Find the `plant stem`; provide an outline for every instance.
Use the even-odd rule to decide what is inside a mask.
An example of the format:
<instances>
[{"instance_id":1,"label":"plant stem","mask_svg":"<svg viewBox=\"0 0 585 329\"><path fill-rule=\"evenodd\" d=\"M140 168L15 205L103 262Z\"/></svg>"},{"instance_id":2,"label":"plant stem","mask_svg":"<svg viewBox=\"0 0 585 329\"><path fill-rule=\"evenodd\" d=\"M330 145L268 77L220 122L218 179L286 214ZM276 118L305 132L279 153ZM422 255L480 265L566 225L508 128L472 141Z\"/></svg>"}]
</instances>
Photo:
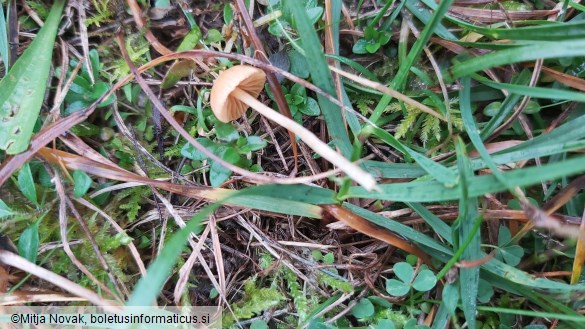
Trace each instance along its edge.
<instances>
[{"instance_id":1,"label":"plant stem","mask_svg":"<svg viewBox=\"0 0 585 329\"><path fill-rule=\"evenodd\" d=\"M367 190L375 189L376 183L374 177L335 151L322 141L306 128L294 121L284 116L265 105L252 96L238 88L232 92L231 96L237 98L264 116L290 131L294 133L318 154L342 170L351 178L360 184Z\"/></svg>"}]
</instances>

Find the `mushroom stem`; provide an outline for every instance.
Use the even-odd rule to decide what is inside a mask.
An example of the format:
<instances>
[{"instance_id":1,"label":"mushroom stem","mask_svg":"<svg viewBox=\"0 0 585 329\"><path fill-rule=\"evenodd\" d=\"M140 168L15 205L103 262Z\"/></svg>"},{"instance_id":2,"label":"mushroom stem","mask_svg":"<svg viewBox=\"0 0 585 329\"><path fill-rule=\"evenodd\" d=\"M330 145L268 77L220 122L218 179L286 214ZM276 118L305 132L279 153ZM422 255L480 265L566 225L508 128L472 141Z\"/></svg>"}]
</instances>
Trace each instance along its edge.
<instances>
[{"instance_id":1,"label":"mushroom stem","mask_svg":"<svg viewBox=\"0 0 585 329\"><path fill-rule=\"evenodd\" d=\"M368 191L376 188L376 182L373 176L335 151L322 141L306 128L294 121L284 116L265 105L252 96L239 88L236 88L231 95L274 122L294 133L318 154L342 170L351 178L364 187Z\"/></svg>"}]
</instances>

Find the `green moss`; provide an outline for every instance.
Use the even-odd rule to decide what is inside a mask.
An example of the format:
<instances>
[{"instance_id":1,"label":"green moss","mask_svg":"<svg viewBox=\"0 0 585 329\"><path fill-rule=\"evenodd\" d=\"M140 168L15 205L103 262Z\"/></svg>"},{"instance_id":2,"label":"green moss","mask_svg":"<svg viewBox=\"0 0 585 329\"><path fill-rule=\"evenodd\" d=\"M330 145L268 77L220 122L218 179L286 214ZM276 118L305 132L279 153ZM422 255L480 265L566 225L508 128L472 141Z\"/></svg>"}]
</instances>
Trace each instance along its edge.
<instances>
[{"instance_id":1,"label":"green moss","mask_svg":"<svg viewBox=\"0 0 585 329\"><path fill-rule=\"evenodd\" d=\"M149 187L144 186L133 188L124 190L118 193L114 198L113 203L118 204L118 208L126 213L126 216L129 221L132 222L136 219L142 205L146 199L152 192Z\"/></svg>"},{"instance_id":2,"label":"green moss","mask_svg":"<svg viewBox=\"0 0 585 329\"><path fill-rule=\"evenodd\" d=\"M387 110L390 112L398 112L403 111L406 115L396 127L395 137L400 139L411 135L408 134L416 134L416 130L421 132L417 134L423 145L431 147L443 142L445 135L440 133L447 130L446 123L441 121L437 118L407 104L397 102L390 104ZM458 98L452 98L449 104L449 118L451 125L455 132L464 131L463 122L458 108ZM418 125L422 125L422 129L413 129ZM422 119L422 123L418 121Z\"/></svg>"},{"instance_id":3,"label":"green moss","mask_svg":"<svg viewBox=\"0 0 585 329\"><path fill-rule=\"evenodd\" d=\"M257 286L256 278L250 278L244 285L244 296L236 303L232 307L234 312L235 318L230 314L224 315L223 322L223 327L228 327L235 323L235 319L242 320L251 318L271 308L278 306L286 297L274 286L267 288L261 288Z\"/></svg>"},{"instance_id":4,"label":"green moss","mask_svg":"<svg viewBox=\"0 0 585 329\"><path fill-rule=\"evenodd\" d=\"M299 318L299 322L304 322L307 318L310 313L309 300L307 299L307 295L300 285L294 272L288 268L283 268L284 276L288 288L288 292L292 298L294 304Z\"/></svg>"},{"instance_id":5,"label":"green moss","mask_svg":"<svg viewBox=\"0 0 585 329\"><path fill-rule=\"evenodd\" d=\"M349 293L353 291L353 287L352 286L349 282L338 279L324 273L320 273L318 276L318 282L336 290L337 290L341 291L345 293ZM336 273L337 273L337 269L330 269L329 271Z\"/></svg>"}]
</instances>

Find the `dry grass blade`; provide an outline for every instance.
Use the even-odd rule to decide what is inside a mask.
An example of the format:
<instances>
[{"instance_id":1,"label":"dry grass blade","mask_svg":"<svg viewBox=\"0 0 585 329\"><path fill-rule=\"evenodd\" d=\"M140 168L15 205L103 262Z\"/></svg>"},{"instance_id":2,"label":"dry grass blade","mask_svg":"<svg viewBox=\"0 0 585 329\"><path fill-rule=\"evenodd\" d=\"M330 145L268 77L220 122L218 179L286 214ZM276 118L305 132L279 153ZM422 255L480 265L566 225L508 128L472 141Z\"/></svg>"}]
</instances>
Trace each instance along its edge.
<instances>
[{"instance_id":1,"label":"dry grass blade","mask_svg":"<svg viewBox=\"0 0 585 329\"><path fill-rule=\"evenodd\" d=\"M36 303L45 303L68 302L82 302L87 301L87 299L78 297L64 295L60 293L45 293L33 291L17 291L10 294L3 295L0 299L0 306L5 306L21 304Z\"/></svg>"},{"instance_id":2,"label":"dry grass blade","mask_svg":"<svg viewBox=\"0 0 585 329\"><path fill-rule=\"evenodd\" d=\"M329 66L330 70L341 75L362 85L373 89L388 95L399 100L435 117L436 117L443 121L446 121L445 117L440 114L427 106L421 103L416 101L409 97L399 92L379 83L366 79L344 71L333 66Z\"/></svg>"},{"instance_id":3,"label":"dry grass blade","mask_svg":"<svg viewBox=\"0 0 585 329\"><path fill-rule=\"evenodd\" d=\"M575 253L575 257L573 263L571 278L571 284L576 284L579 282L585 261L585 210L581 219L581 224L579 228L580 233L580 237L578 239Z\"/></svg>"},{"instance_id":4,"label":"dry grass blade","mask_svg":"<svg viewBox=\"0 0 585 329\"><path fill-rule=\"evenodd\" d=\"M117 312L121 312L121 304L108 300L104 299L97 294L75 283L29 261L15 254L4 250L0 250L0 263L17 268L33 275L39 278L49 282L74 295L83 298L96 305L98 305L107 311Z\"/></svg>"},{"instance_id":5,"label":"dry grass blade","mask_svg":"<svg viewBox=\"0 0 585 329\"><path fill-rule=\"evenodd\" d=\"M585 91L585 80L575 76L560 72L556 70L543 66L541 71L546 75L552 78L560 83L572 88L574 88L581 91ZM526 66L534 66L530 64Z\"/></svg>"},{"instance_id":6,"label":"dry grass blade","mask_svg":"<svg viewBox=\"0 0 585 329\"><path fill-rule=\"evenodd\" d=\"M335 39L333 33L334 29L334 25L339 23L333 21L332 4L331 0L326 0L325 3L325 38L324 42L325 48L325 54L331 54L336 55ZM337 73L333 72L332 74L337 98L340 102L343 102L343 87L341 79ZM332 58L328 58L327 61L330 66L337 66L338 64ZM347 123L345 112L342 112L343 120L344 124L348 124Z\"/></svg>"},{"instance_id":7,"label":"dry grass blade","mask_svg":"<svg viewBox=\"0 0 585 329\"><path fill-rule=\"evenodd\" d=\"M62 245L63 243L63 249L73 264L99 287L113 297L117 299L117 294L113 293L107 286L95 277L87 267L80 262L71 249L69 243L67 236L68 231L67 216L67 198L60 178L56 172L53 176L53 180L55 184L56 190L59 196L59 223ZM118 288L115 278L112 282ZM121 291L117 289L117 293L121 295ZM107 272L111 275L111 272Z\"/></svg>"},{"instance_id":8,"label":"dry grass blade","mask_svg":"<svg viewBox=\"0 0 585 329\"><path fill-rule=\"evenodd\" d=\"M178 305L180 304L181 297L189 280L191 273L193 267L198 257L200 250L193 249L190 255L181 268L179 269L177 282L176 282L173 295L175 303ZM209 231L209 224L199 238L199 242L196 246L200 249L199 244L207 238Z\"/></svg>"},{"instance_id":9,"label":"dry grass blade","mask_svg":"<svg viewBox=\"0 0 585 329\"><path fill-rule=\"evenodd\" d=\"M559 235L569 237L577 238L581 240L585 239L585 230L575 230L574 226L569 226L564 224L557 219L550 216L547 212L540 209L534 206L528 202L521 201L521 205L527 216L527 217L531 219L531 223L526 225L525 227L530 227L531 225L542 228L549 229Z\"/></svg>"},{"instance_id":10,"label":"dry grass blade","mask_svg":"<svg viewBox=\"0 0 585 329\"><path fill-rule=\"evenodd\" d=\"M324 213L323 216L329 216L339 221L361 233L385 242L395 247L417 256L427 264L432 266L429 256L419 248L413 245L387 230L381 228L373 224L369 221L338 205L322 205L321 207Z\"/></svg>"},{"instance_id":11,"label":"dry grass blade","mask_svg":"<svg viewBox=\"0 0 585 329\"><path fill-rule=\"evenodd\" d=\"M110 216L96 206L90 202L82 198L79 198L74 200L91 210L97 212L101 216L107 220L117 232L121 234L126 231ZM142 276L146 275L146 268L140 256L140 254L133 241L130 241L127 246L131 253Z\"/></svg>"},{"instance_id":12,"label":"dry grass blade","mask_svg":"<svg viewBox=\"0 0 585 329\"><path fill-rule=\"evenodd\" d=\"M150 42L154 49L162 55L172 53L172 51L163 45L156 37L148 27L142 15L142 11L138 3L134 0L127 0L127 3L130 10L138 28L142 30L146 39Z\"/></svg>"},{"instance_id":13,"label":"dry grass blade","mask_svg":"<svg viewBox=\"0 0 585 329\"><path fill-rule=\"evenodd\" d=\"M155 180L138 175L125 170L119 167L99 162L58 150L54 150L47 148L39 150L38 155L42 157L50 163L57 165L62 165L66 168L74 170L80 170L92 175L115 180L130 182L137 182L159 188L182 195L194 198L202 198L204 190L210 190L203 187L179 185L163 181Z\"/></svg>"},{"instance_id":14,"label":"dry grass blade","mask_svg":"<svg viewBox=\"0 0 585 329\"><path fill-rule=\"evenodd\" d=\"M520 144L524 141L516 140L509 140L507 141L495 142L491 143L487 143L486 142L485 147L489 154L495 153ZM469 154L470 157L475 157L479 156L479 154L476 150L472 150Z\"/></svg>"},{"instance_id":15,"label":"dry grass blade","mask_svg":"<svg viewBox=\"0 0 585 329\"><path fill-rule=\"evenodd\" d=\"M73 1L78 13L78 24L80 36L84 59L84 63L89 74L90 81L93 85L95 83L94 78L94 74L92 66L90 61L89 54L89 47L88 34L86 22L86 17L85 6L84 1L77 0Z\"/></svg>"},{"instance_id":16,"label":"dry grass blade","mask_svg":"<svg viewBox=\"0 0 585 329\"><path fill-rule=\"evenodd\" d=\"M509 19L514 21L541 18L556 14L558 10L542 10L520 11L505 11L498 9L484 9L461 7L454 6L449 9L449 13L455 16L472 22L487 23L503 22Z\"/></svg>"}]
</instances>

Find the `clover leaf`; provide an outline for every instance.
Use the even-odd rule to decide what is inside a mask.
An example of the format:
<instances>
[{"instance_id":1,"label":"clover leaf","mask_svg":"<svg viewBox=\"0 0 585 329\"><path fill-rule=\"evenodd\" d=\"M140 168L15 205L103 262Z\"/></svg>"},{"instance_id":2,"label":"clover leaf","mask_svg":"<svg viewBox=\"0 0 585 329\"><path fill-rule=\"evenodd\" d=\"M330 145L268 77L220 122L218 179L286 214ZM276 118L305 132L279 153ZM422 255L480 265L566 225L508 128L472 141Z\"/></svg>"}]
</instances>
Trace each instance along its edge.
<instances>
[{"instance_id":1,"label":"clover leaf","mask_svg":"<svg viewBox=\"0 0 585 329\"><path fill-rule=\"evenodd\" d=\"M499 226L498 243L498 247L496 255L496 258L502 260L507 264L511 266L515 266L519 264L524 254L524 249L517 245L509 245L512 241L512 237L510 232L508 228L504 226Z\"/></svg>"},{"instance_id":2,"label":"clover leaf","mask_svg":"<svg viewBox=\"0 0 585 329\"><path fill-rule=\"evenodd\" d=\"M386 290L390 295L398 297L404 296L413 288L416 290L421 292L431 290L436 285L437 279L434 273L426 268L422 270L415 276L414 268L409 264L405 262L399 262L394 265L393 269L395 274L398 279L388 279L386 282Z\"/></svg>"}]
</instances>

